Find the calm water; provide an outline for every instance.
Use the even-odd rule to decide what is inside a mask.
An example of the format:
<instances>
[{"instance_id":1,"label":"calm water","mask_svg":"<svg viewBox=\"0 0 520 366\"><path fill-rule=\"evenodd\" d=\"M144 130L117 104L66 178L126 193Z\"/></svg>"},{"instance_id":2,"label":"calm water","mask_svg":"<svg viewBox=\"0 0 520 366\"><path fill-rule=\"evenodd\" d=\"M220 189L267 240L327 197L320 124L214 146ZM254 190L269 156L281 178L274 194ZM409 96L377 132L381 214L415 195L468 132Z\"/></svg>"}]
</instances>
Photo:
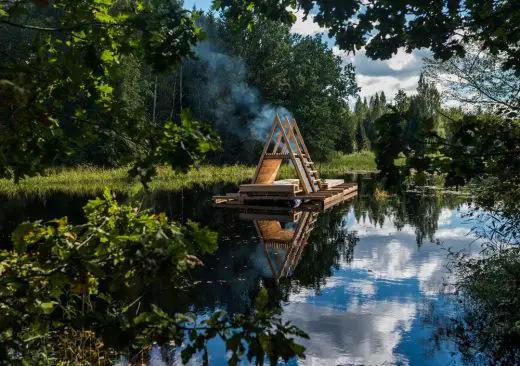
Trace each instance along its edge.
<instances>
[{"instance_id":1,"label":"calm water","mask_svg":"<svg viewBox=\"0 0 520 366\"><path fill-rule=\"evenodd\" d=\"M273 302L282 305L284 319L289 320L309 334L311 340L303 342L307 348L307 359L291 364L312 365L445 365L460 363L460 356L453 344L437 340L435 334L438 324L457 309L448 300L439 295L444 280L448 277L446 247L476 251L478 246L468 234L470 226L460 215L467 207L465 201L452 197L428 197L410 194L404 197L375 200L372 194L373 180L359 178L361 191L358 197L326 213L301 215L295 220L272 220L240 214L234 210L212 208L210 199L213 194L234 190L230 185L173 194L161 192L146 200L146 205L157 211L167 211L174 219L198 221L219 233L219 249L214 255L204 258L205 267L194 272L195 287L181 296L171 293L166 285L159 284L148 292L149 301L171 311L193 310L203 315L216 309L247 313L260 288L267 287ZM0 246L8 246L9 234L17 223L23 220L69 215L73 221L81 222L81 207L88 197L69 197L59 194L44 199L0 200ZM225 365L226 356L223 343L217 339L210 343L212 365ZM180 363L174 355L154 349L151 364ZM306 232L304 239L294 241L292 245L280 245L269 235L282 236L287 243L297 231Z\"/></svg>"}]
</instances>

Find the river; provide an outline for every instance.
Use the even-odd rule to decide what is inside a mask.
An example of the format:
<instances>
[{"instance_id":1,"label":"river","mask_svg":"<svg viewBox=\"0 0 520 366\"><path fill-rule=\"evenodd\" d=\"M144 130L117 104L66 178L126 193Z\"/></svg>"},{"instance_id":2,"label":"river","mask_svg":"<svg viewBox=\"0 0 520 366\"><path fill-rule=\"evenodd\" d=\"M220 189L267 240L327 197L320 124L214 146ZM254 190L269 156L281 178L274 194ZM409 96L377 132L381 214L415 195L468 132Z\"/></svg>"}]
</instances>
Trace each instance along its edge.
<instances>
[{"instance_id":1,"label":"river","mask_svg":"<svg viewBox=\"0 0 520 366\"><path fill-rule=\"evenodd\" d=\"M437 328L458 310L448 296L442 294L444 282L449 280L447 248L477 252L480 246L470 234L471 224L462 216L469 206L462 197L412 194L374 198L374 180L369 177L356 177L361 188L358 196L324 213L315 214L302 230L307 231L304 241L295 242L299 250L293 250L290 245L280 246L265 236L262 227L277 225L285 232L297 231L302 215L293 220L270 220L264 217L241 214L234 210L211 207L212 194L234 191L233 185L202 188L173 193L157 192L145 199L145 204L153 210L167 212L173 218L181 221L194 220L219 232L219 247L217 252L202 259L205 266L193 272L194 286L182 296L170 292L167 286L160 284L149 290L147 297L150 303L157 303L167 311L191 310L202 316L219 308L232 313L247 313L251 309L255 296L262 287L267 288L272 302L279 304L283 310L283 320L289 320L309 334L310 339L303 342L307 349L305 360L291 361L295 365L454 365L463 362L453 342L437 337ZM46 219L66 215L74 222L81 222L81 207L90 197L76 197L58 193L43 198L0 199L0 247L9 247L9 234L19 222L29 219ZM179 364L178 353L154 347L149 364ZM227 364L224 343L217 339L210 342L210 365Z\"/></svg>"}]
</instances>

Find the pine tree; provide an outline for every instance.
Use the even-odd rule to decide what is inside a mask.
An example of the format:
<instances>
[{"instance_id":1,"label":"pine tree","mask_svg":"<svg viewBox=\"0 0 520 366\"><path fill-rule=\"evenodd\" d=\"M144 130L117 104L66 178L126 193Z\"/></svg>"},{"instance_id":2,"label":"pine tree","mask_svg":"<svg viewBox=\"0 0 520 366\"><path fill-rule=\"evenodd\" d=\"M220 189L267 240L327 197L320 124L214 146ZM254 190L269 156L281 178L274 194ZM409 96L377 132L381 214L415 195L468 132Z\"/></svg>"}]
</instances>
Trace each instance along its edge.
<instances>
[{"instance_id":1,"label":"pine tree","mask_svg":"<svg viewBox=\"0 0 520 366\"><path fill-rule=\"evenodd\" d=\"M420 76L417 89L417 95L413 98L416 102L414 106L417 109L414 112L419 118L424 120L428 119L432 119L433 124L432 128L436 128L438 123L436 116L437 116L437 112L440 107L440 93L436 88L434 84L428 82L424 76L422 72Z\"/></svg>"},{"instance_id":2,"label":"pine tree","mask_svg":"<svg viewBox=\"0 0 520 366\"><path fill-rule=\"evenodd\" d=\"M407 114L407 123L405 133L406 139L410 148L417 152L423 151L425 144L425 133L430 132L436 132L439 127L439 117L437 112L440 107L440 94L434 84L428 82L421 72L417 89L417 94L411 98Z\"/></svg>"},{"instance_id":3,"label":"pine tree","mask_svg":"<svg viewBox=\"0 0 520 366\"><path fill-rule=\"evenodd\" d=\"M387 103L386 96L384 92L385 91L381 91L380 97L380 101L383 111L383 113L386 113L386 109Z\"/></svg>"},{"instance_id":4,"label":"pine tree","mask_svg":"<svg viewBox=\"0 0 520 366\"><path fill-rule=\"evenodd\" d=\"M394 98L394 105L397 110L401 113L405 113L408 110L410 102L409 98L406 93L403 89L399 89Z\"/></svg>"},{"instance_id":5,"label":"pine tree","mask_svg":"<svg viewBox=\"0 0 520 366\"><path fill-rule=\"evenodd\" d=\"M355 106L354 111L354 116L356 123L356 134L355 132L356 140L356 147L358 151L370 149L370 142L366 132L365 124L369 113L369 109L366 98L366 96L362 102L360 97L358 96Z\"/></svg>"}]
</instances>

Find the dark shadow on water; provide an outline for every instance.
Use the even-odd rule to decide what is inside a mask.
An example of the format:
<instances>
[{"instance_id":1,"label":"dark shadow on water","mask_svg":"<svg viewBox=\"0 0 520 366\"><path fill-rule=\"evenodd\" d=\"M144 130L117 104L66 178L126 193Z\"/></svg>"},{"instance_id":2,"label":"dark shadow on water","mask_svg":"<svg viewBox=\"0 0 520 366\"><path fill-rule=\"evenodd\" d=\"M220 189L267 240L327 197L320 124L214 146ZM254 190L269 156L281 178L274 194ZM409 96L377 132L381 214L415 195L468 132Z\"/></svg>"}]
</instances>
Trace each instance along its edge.
<instances>
[{"instance_id":1,"label":"dark shadow on water","mask_svg":"<svg viewBox=\"0 0 520 366\"><path fill-rule=\"evenodd\" d=\"M428 353L417 349L413 341L419 339L433 339L435 330L422 320L426 303L433 302L436 310L445 305L435 293L433 282L441 280L444 273L444 254L434 242L439 235L462 247L472 240L457 234L462 226L457 210L463 208L464 200L453 196L408 194L387 196L374 193L382 188L374 177L358 175L345 178L359 184L359 196L327 212L302 216L296 222L282 222L274 220L245 219L233 210L213 208L211 201L213 195L236 191L233 185L201 187L176 192L158 191L138 197L145 207L157 212L166 212L171 219L183 222L191 219L217 232L219 236L218 250L213 255L202 258L205 266L192 272L193 286L180 291L172 288L165 278L146 290L143 310L155 303L168 312L192 311L203 314L221 307L231 313L248 313L261 287L268 289L272 306L284 306L284 316L309 333L311 340L307 345L309 357L326 363L405 364L443 364L447 361L458 363L458 357L452 357L453 346L448 343L436 345ZM9 199L0 196L0 248L10 248L10 234L20 222L27 220L46 220L67 215L72 223L83 222L82 207L91 198L54 193L44 199L32 198ZM300 219L305 221L303 232L308 231L303 239L294 240L292 235L299 230ZM118 200L125 201L130 197L120 196ZM136 284L136 293L144 290Z\"/></svg>"}]
</instances>

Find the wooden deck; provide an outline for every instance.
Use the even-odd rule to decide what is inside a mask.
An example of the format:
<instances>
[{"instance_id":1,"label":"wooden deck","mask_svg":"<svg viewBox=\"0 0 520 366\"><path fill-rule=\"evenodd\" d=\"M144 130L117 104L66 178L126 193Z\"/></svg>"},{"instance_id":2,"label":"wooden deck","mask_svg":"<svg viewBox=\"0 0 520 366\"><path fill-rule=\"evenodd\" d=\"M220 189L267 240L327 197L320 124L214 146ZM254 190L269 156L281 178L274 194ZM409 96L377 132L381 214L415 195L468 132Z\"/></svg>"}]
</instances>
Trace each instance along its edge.
<instances>
[{"instance_id":1,"label":"wooden deck","mask_svg":"<svg viewBox=\"0 0 520 366\"><path fill-rule=\"evenodd\" d=\"M270 201L274 204L278 201L287 201L302 200L302 202L313 202L322 209L326 209L334 205L352 197L357 194L357 185L353 183L342 183L334 185L330 188L316 192L305 193L300 190L289 190L287 185L277 191L278 186L273 184L268 187L260 187L260 191L256 190L252 187L258 185L247 185L246 191L241 190L237 193L231 193L226 195L213 197L213 201L215 205L220 207L229 206L247 205L252 208L255 207L262 207L261 202ZM280 211L287 210L288 207L281 206Z\"/></svg>"}]
</instances>

